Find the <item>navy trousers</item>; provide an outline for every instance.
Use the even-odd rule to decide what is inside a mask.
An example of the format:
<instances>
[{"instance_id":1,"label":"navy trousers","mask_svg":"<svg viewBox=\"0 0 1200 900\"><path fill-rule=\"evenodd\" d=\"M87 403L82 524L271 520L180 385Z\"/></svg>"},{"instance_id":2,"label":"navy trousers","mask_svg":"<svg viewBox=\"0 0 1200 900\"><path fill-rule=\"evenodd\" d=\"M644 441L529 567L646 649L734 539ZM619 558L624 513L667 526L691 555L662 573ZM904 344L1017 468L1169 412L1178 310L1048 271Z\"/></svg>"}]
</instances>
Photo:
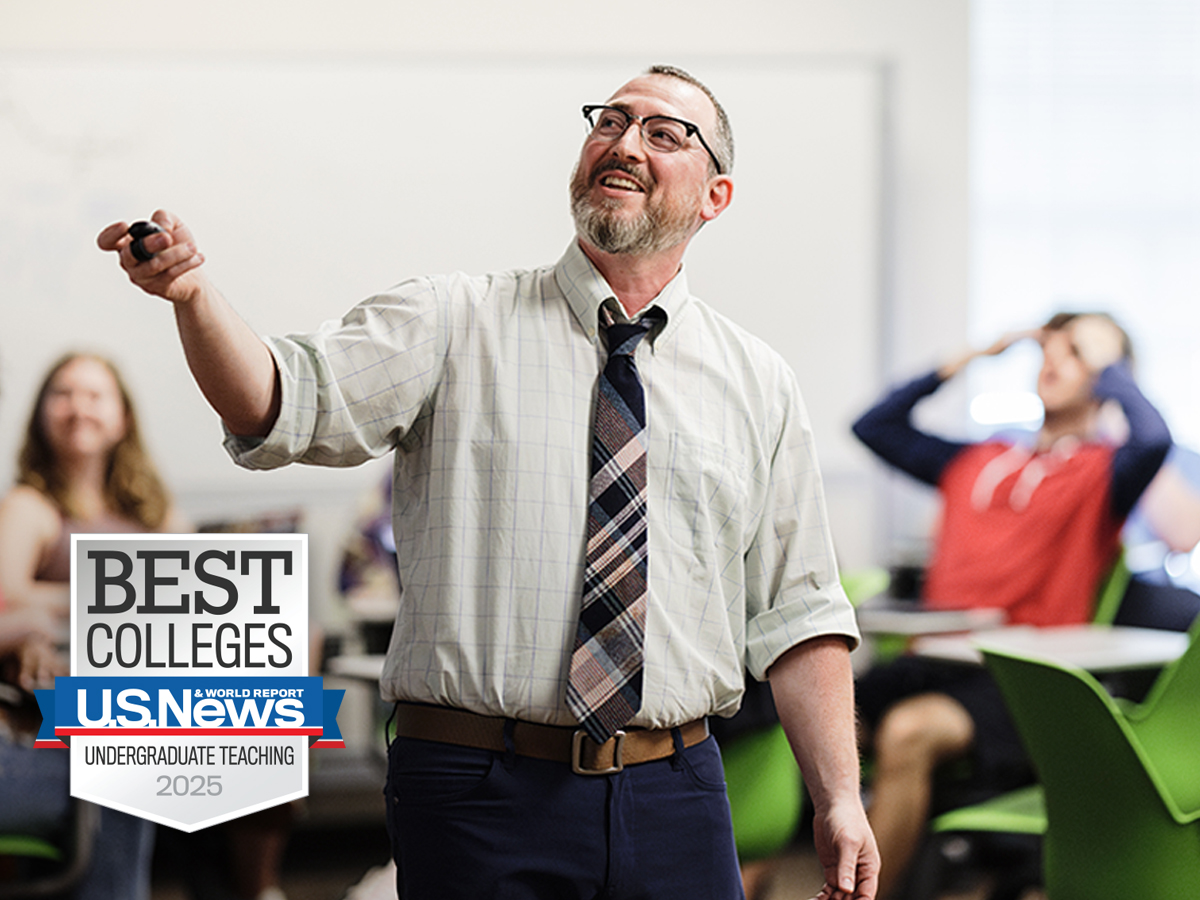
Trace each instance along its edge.
<instances>
[{"instance_id":1,"label":"navy trousers","mask_svg":"<svg viewBox=\"0 0 1200 900\"><path fill-rule=\"evenodd\" d=\"M400 737L391 744L386 795L388 832L396 865L399 900L669 900L673 898L732 900L743 899L719 749L712 738L685 750L677 738L677 754L667 759L635 765L611 776L576 776L567 764Z\"/></svg>"}]
</instances>

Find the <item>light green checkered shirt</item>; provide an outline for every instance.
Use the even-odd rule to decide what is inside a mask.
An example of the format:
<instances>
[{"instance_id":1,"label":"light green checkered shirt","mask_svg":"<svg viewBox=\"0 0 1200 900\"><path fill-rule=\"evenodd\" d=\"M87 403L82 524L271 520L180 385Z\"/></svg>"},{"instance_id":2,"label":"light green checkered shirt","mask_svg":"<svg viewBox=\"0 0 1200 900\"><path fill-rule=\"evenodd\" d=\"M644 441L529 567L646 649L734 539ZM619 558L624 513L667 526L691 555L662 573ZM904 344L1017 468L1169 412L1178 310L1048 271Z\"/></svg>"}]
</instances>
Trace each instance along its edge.
<instances>
[{"instance_id":1,"label":"light green checkered shirt","mask_svg":"<svg viewBox=\"0 0 1200 900\"><path fill-rule=\"evenodd\" d=\"M556 266L477 277L462 275L415 279L367 300L313 334L268 339L281 373L282 407L275 429L263 441L228 438L230 454L244 467L272 468L293 462L345 466L396 451L393 517L403 593L381 682L384 698L435 703L492 715L563 725L575 724L563 700L582 592L592 400L605 355L597 330L598 308L613 292L574 241ZM738 707L745 667L757 678L787 649L818 634L858 635L852 610L838 583L811 431L793 373L777 353L689 294L682 270L654 301L669 316L663 330L637 348L636 362L646 389L648 432L649 600L643 706L632 724L667 728L710 714L730 714Z\"/></svg>"}]
</instances>

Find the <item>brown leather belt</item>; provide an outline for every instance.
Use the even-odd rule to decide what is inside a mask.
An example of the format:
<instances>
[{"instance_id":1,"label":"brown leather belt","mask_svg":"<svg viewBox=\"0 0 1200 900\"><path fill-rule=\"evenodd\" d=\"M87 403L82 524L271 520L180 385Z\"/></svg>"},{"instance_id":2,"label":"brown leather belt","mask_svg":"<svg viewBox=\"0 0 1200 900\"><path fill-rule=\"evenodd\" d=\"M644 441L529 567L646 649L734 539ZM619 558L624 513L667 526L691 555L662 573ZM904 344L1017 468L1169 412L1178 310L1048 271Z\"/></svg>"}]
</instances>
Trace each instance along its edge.
<instances>
[{"instance_id":1,"label":"brown leather belt","mask_svg":"<svg viewBox=\"0 0 1200 900\"><path fill-rule=\"evenodd\" d=\"M594 743L583 730L517 721L512 732L513 749L517 755L571 764L576 774L601 775L620 772L625 766L667 758L676 751L670 730L633 729L618 732L602 745ZM396 735L500 752L506 752L504 737L505 719L480 715L452 708L398 702L396 709ZM706 739L709 734L707 719L699 719L679 727L684 747L691 747Z\"/></svg>"}]
</instances>

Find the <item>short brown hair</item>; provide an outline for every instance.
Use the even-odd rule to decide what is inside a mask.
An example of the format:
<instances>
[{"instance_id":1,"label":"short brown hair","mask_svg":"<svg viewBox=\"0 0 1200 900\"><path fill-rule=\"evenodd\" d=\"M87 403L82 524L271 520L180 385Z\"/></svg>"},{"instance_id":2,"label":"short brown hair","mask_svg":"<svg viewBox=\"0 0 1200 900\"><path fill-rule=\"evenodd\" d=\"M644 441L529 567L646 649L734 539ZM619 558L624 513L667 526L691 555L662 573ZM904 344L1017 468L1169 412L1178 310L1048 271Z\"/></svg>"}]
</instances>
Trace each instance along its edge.
<instances>
[{"instance_id":1,"label":"short brown hair","mask_svg":"<svg viewBox=\"0 0 1200 900\"><path fill-rule=\"evenodd\" d=\"M669 65L653 65L647 69L645 74L672 77L683 81L701 90L713 104L716 113L717 123L716 134L712 136L713 152L720 164L721 173L728 174L732 172L734 161L734 140L729 119L724 109L711 90L704 84L685 70Z\"/></svg>"},{"instance_id":2,"label":"short brown hair","mask_svg":"<svg viewBox=\"0 0 1200 900\"><path fill-rule=\"evenodd\" d=\"M1119 332L1121 339L1122 358L1129 363L1134 362L1134 355L1132 342L1128 334L1120 324L1115 321L1112 316L1104 312L1059 312L1052 316L1042 328L1048 331L1056 331L1064 329L1068 324L1078 318L1094 316L1103 319L1109 323Z\"/></svg>"}]
</instances>

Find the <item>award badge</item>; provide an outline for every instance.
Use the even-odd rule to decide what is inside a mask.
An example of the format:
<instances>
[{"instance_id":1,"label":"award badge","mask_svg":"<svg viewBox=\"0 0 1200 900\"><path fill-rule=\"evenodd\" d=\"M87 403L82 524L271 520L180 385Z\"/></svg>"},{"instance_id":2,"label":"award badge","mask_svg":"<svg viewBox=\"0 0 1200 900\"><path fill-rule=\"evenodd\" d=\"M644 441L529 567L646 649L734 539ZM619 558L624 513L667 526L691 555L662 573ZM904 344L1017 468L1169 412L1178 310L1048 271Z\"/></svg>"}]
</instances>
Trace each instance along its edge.
<instances>
[{"instance_id":1,"label":"award badge","mask_svg":"<svg viewBox=\"0 0 1200 900\"><path fill-rule=\"evenodd\" d=\"M36 746L69 747L71 795L189 832L308 795L308 748L344 746L335 720L344 691L323 689L322 679L308 674L307 534L72 535L70 676L57 678L53 689L35 692L44 717Z\"/></svg>"}]
</instances>

